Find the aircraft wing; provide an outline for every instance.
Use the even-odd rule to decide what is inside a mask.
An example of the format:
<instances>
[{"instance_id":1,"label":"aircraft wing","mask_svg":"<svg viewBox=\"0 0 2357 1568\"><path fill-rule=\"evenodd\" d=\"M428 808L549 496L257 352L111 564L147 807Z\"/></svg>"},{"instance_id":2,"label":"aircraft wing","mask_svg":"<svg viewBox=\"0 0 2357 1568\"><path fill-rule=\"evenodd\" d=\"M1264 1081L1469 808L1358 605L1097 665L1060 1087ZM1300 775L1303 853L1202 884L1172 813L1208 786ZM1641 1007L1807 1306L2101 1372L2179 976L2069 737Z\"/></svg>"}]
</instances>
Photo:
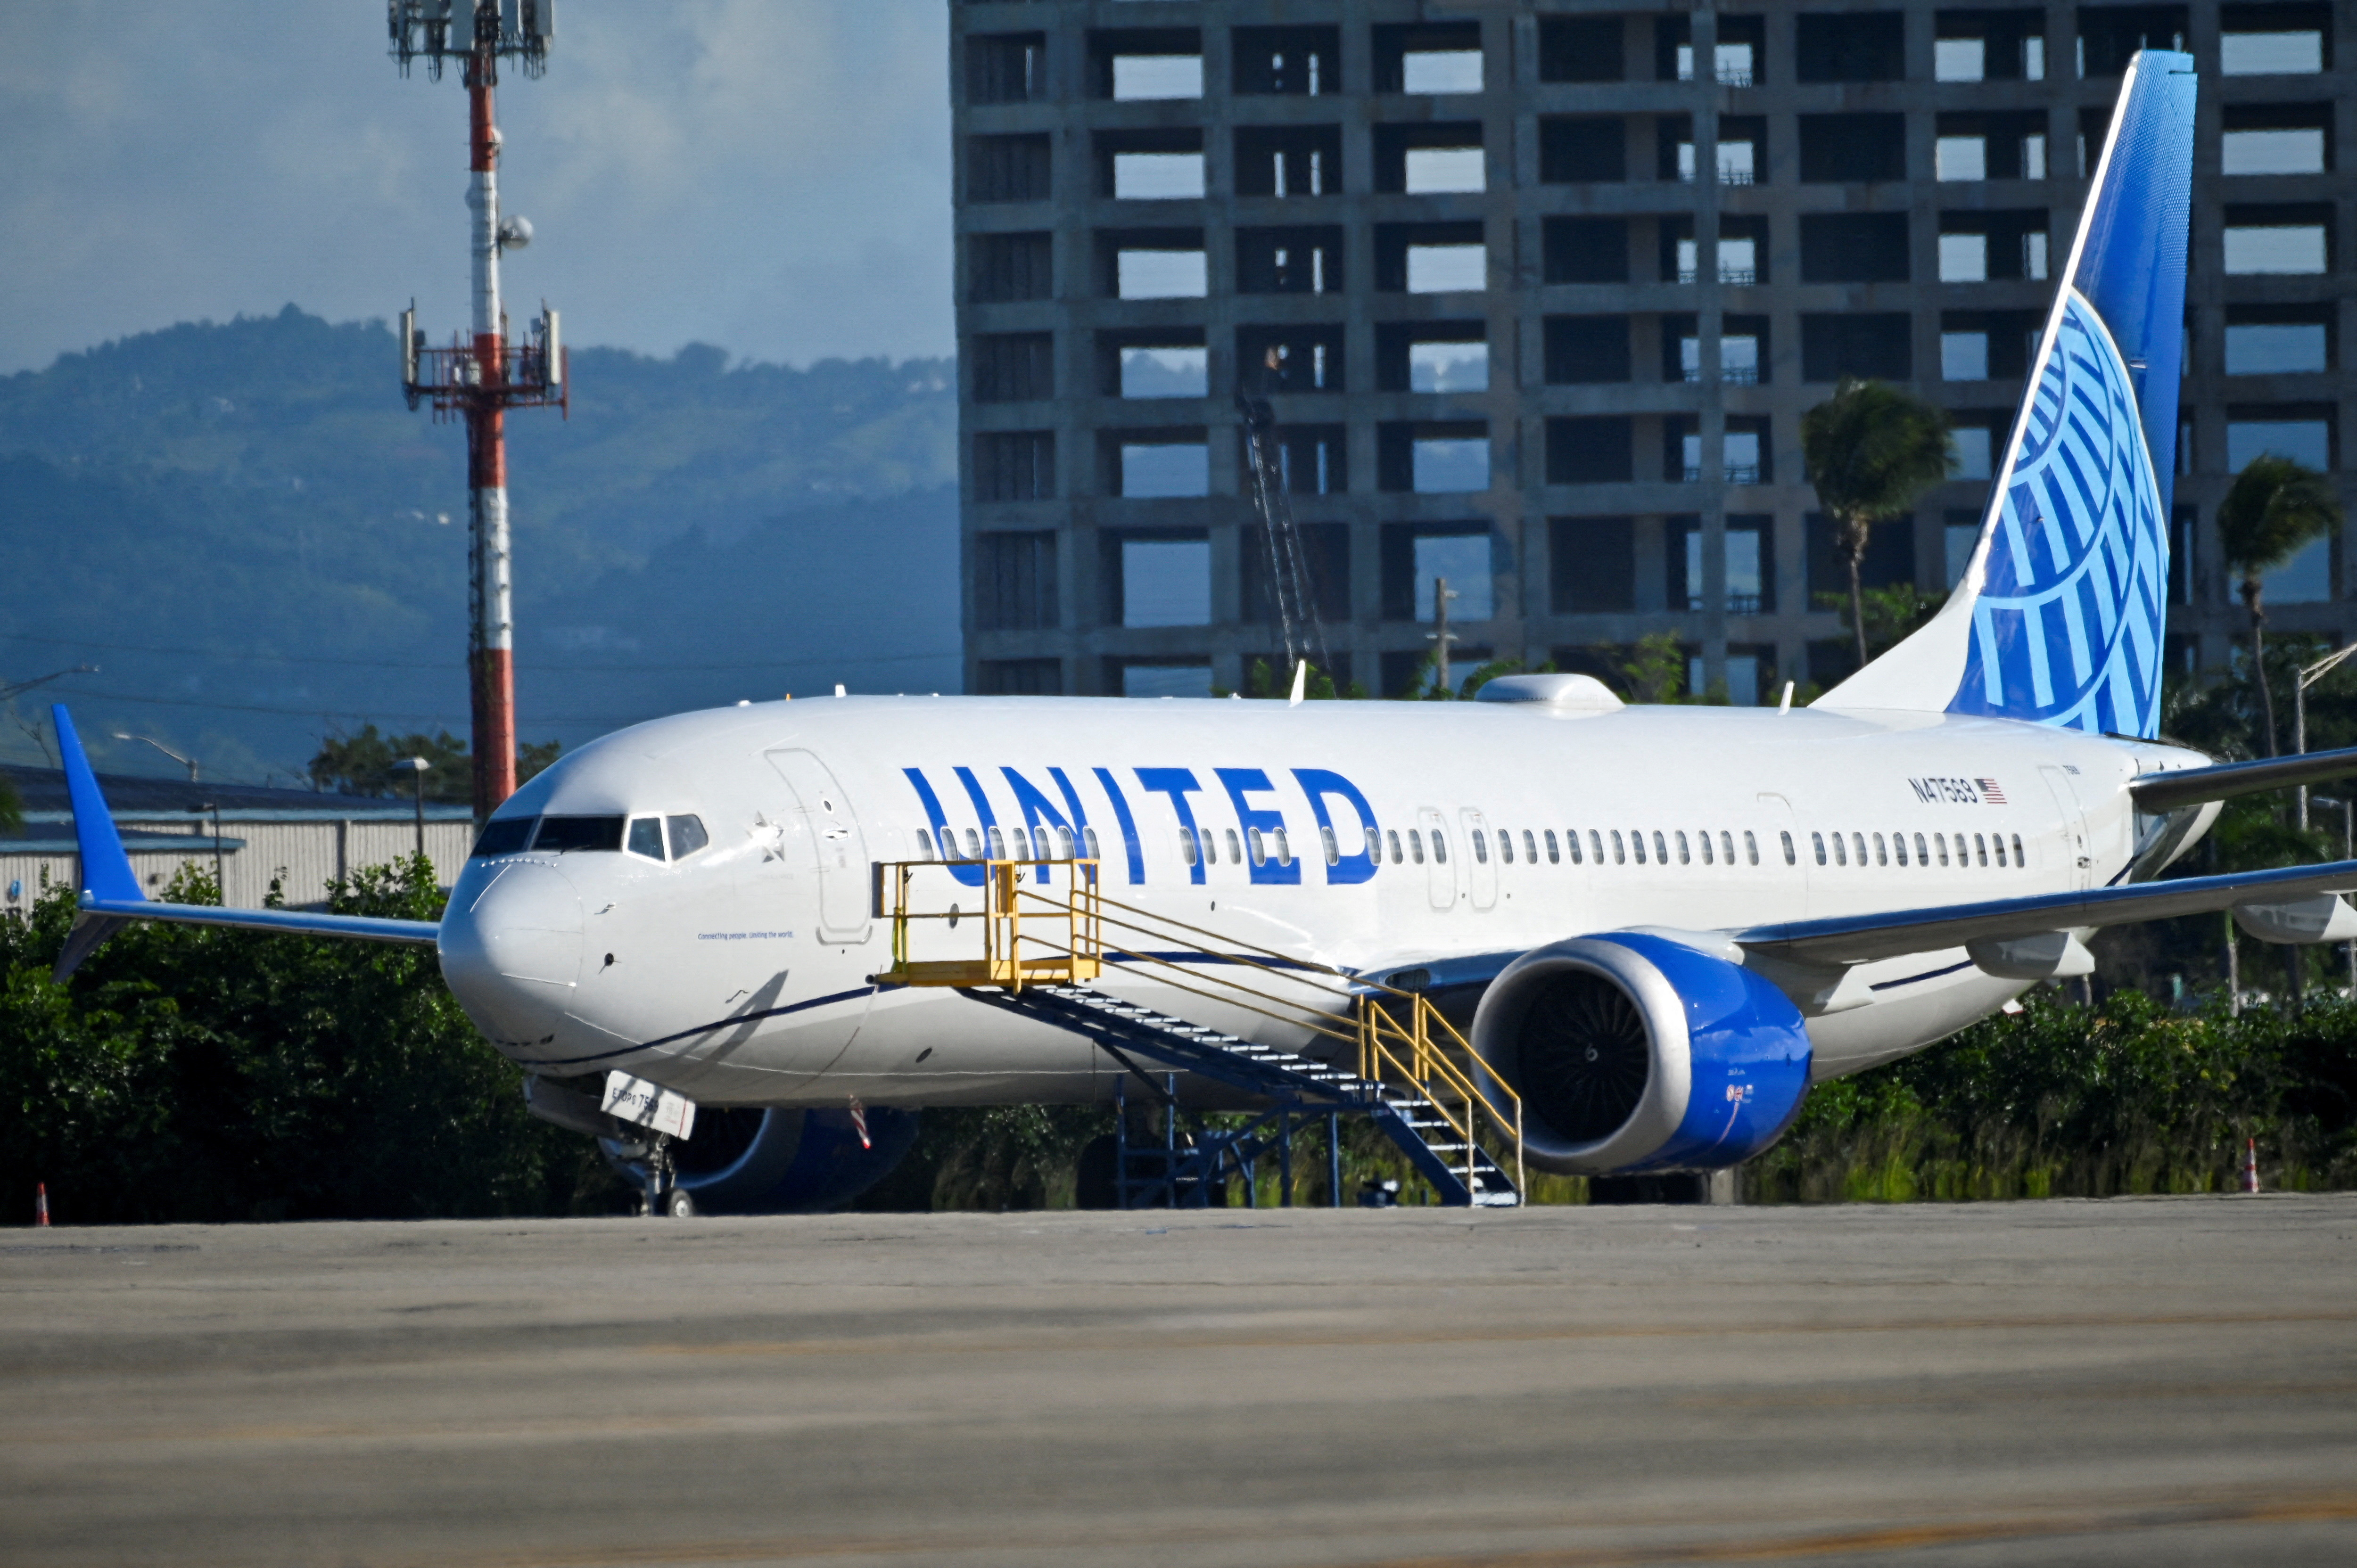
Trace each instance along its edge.
<instances>
[{"instance_id":1,"label":"aircraft wing","mask_svg":"<svg viewBox=\"0 0 2357 1568\"><path fill-rule=\"evenodd\" d=\"M2240 905L2274 905L2357 889L2357 860L2313 865L2169 880L2002 900L1761 926L1730 933L1731 940L1750 952L1807 964L1846 965L1960 946L2223 910Z\"/></svg>"},{"instance_id":2,"label":"aircraft wing","mask_svg":"<svg viewBox=\"0 0 2357 1568\"><path fill-rule=\"evenodd\" d=\"M2357 777L2357 747L2149 774L2131 781L2130 789L2138 810L2154 815L2192 805L2277 789Z\"/></svg>"},{"instance_id":3,"label":"aircraft wing","mask_svg":"<svg viewBox=\"0 0 2357 1568\"><path fill-rule=\"evenodd\" d=\"M243 909L155 902L145 898L65 705L51 708L74 821L82 889L75 919L53 973L61 983L110 936L132 920L160 920L296 934L435 946L438 938L437 923L279 909Z\"/></svg>"}]
</instances>

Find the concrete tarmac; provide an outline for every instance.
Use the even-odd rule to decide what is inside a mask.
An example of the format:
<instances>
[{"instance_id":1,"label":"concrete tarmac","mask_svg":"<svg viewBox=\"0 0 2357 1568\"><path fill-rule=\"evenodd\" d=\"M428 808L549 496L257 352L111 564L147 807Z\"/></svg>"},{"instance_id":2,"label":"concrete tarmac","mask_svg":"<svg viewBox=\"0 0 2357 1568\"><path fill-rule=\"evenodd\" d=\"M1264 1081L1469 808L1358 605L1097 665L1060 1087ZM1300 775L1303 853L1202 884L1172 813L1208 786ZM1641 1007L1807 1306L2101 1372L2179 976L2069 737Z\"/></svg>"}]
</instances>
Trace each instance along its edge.
<instances>
[{"instance_id":1,"label":"concrete tarmac","mask_svg":"<svg viewBox=\"0 0 2357 1568\"><path fill-rule=\"evenodd\" d=\"M0 1232L0 1564L353 1564L444 1568L754 1563L1519 1568L1768 1561L1923 1564L2357 1563L2357 1197L2264 1197L1904 1208L1309 1211L305 1225Z\"/></svg>"}]
</instances>

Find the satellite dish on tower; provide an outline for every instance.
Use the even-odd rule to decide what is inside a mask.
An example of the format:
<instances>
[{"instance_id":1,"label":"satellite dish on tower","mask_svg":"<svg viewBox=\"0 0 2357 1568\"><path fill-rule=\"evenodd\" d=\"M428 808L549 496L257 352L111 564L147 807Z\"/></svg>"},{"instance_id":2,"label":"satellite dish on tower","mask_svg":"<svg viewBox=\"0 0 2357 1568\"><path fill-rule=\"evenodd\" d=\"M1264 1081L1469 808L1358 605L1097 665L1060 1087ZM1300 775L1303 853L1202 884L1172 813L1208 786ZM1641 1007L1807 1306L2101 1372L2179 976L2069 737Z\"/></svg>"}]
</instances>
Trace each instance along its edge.
<instances>
[{"instance_id":1,"label":"satellite dish on tower","mask_svg":"<svg viewBox=\"0 0 2357 1568\"><path fill-rule=\"evenodd\" d=\"M528 220L519 215L503 218L497 228L497 241L502 248L522 249L529 247L533 236L533 228Z\"/></svg>"}]
</instances>

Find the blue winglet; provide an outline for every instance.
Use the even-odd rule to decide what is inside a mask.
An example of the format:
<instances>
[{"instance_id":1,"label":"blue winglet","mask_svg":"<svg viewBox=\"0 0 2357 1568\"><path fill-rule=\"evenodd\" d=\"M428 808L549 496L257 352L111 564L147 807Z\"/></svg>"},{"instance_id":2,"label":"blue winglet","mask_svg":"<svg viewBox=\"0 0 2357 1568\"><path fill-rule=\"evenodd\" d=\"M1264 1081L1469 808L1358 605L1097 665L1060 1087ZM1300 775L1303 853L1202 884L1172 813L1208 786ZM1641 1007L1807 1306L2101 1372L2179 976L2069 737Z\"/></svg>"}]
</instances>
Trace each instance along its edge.
<instances>
[{"instance_id":1,"label":"blue winglet","mask_svg":"<svg viewBox=\"0 0 2357 1568\"><path fill-rule=\"evenodd\" d=\"M144 901L145 897L95 777L64 704L54 704L52 711L74 822L81 867L81 889L108 902Z\"/></svg>"}]
</instances>

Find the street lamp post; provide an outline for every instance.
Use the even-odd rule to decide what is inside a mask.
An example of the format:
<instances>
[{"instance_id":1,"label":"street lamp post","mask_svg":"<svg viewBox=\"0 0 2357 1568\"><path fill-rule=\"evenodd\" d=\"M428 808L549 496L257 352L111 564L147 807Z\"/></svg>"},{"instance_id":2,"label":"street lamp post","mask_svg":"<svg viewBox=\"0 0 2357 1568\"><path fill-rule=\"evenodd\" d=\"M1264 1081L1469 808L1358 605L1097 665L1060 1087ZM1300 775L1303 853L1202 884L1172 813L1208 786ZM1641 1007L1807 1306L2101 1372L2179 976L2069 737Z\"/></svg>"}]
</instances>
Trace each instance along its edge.
<instances>
[{"instance_id":1,"label":"street lamp post","mask_svg":"<svg viewBox=\"0 0 2357 1568\"><path fill-rule=\"evenodd\" d=\"M221 809L217 802L206 801L190 808L191 814L200 818L207 813L211 814L213 857L215 862L217 898L222 907L227 907L225 874L221 837Z\"/></svg>"},{"instance_id":2,"label":"street lamp post","mask_svg":"<svg viewBox=\"0 0 2357 1568\"><path fill-rule=\"evenodd\" d=\"M2305 693L2309 688L2357 652L2356 641L2299 670L2295 683L2295 752L2303 755L2307 752L2305 719ZM2297 792L2297 825L2303 832L2309 829L2309 787L2301 784Z\"/></svg>"},{"instance_id":3,"label":"street lamp post","mask_svg":"<svg viewBox=\"0 0 2357 1568\"><path fill-rule=\"evenodd\" d=\"M415 855L421 860L425 859L423 811L423 787L425 775L433 766L422 757L413 757L395 763L393 771L408 771L413 774L415 819Z\"/></svg>"},{"instance_id":4,"label":"street lamp post","mask_svg":"<svg viewBox=\"0 0 2357 1568\"><path fill-rule=\"evenodd\" d=\"M2338 806L2343 816L2344 836L2343 859L2357 859L2357 796L2345 795L2338 799L2317 797L2314 803L2329 808ZM2357 1002L2357 940L2343 944L2349 983L2348 998Z\"/></svg>"},{"instance_id":5,"label":"street lamp post","mask_svg":"<svg viewBox=\"0 0 2357 1568\"><path fill-rule=\"evenodd\" d=\"M182 755L152 737L123 732L112 732L114 739L142 742L154 747L188 769L188 779L191 783L199 782L200 778L200 766L198 760Z\"/></svg>"}]
</instances>

